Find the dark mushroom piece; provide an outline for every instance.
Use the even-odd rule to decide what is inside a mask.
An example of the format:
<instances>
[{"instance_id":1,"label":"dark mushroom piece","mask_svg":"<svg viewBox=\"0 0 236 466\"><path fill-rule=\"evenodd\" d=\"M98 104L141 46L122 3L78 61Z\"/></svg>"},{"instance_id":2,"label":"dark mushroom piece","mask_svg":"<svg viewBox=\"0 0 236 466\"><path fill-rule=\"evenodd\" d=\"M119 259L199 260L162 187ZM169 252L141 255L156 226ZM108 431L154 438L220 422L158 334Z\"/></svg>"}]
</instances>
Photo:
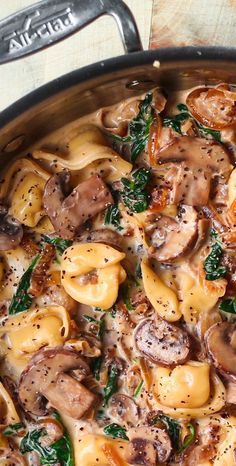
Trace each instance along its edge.
<instances>
[{"instance_id":1,"label":"dark mushroom piece","mask_svg":"<svg viewBox=\"0 0 236 466\"><path fill-rule=\"evenodd\" d=\"M130 397L124 394L114 394L110 400L109 405L109 414L113 417L119 422L120 422L127 427L132 427L137 425L139 420L139 409L137 405L134 400Z\"/></svg>"},{"instance_id":2,"label":"dark mushroom piece","mask_svg":"<svg viewBox=\"0 0 236 466\"><path fill-rule=\"evenodd\" d=\"M0 449L0 463L3 464L5 465L3 466L27 466L27 463L25 458L17 451L12 449L12 447L8 447L10 448L6 448ZM2 462L4 459L4 463Z\"/></svg>"},{"instance_id":3,"label":"dark mushroom piece","mask_svg":"<svg viewBox=\"0 0 236 466\"><path fill-rule=\"evenodd\" d=\"M210 327L205 336L205 340L206 346L208 353L211 358L214 365L222 375L223 375L228 379L236 383L236 328L234 323L226 322L220 322L222 323L217 323Z\"/></svg>"},{"instance_id":4,"label":"dark mushroom piece","mask_svg":"<svg viewBox=\"0 0 236 466\"><path fill-rule=\"evenodd\" d=\"M145 357L155 364L161 364L170 367L185 363L190 356L190 339L188 334L182 329L160 318L156 318L155 320L149 318L140 322L135 331L134 337L137 350Z\"/></svg>"},{"instance_id":5,"label":"dark mushroom piece","mask_svg":"<svg viewBox=\"0 0 236 466\"><path fill-rule=\"evenodd\" d=\"M146 230L151 244L149 251L150 256L161 262L166 263L176 259L189 251L191 247L195 244L198 236L198 231L197 212L193 207L184 205L179 210L178 217L174 218L164 215L160 215L156 220L156 221L147 225Z\"/></svg>"},{"instance_id":6,"label":"dark mushroom piece","mask_svg":"<svg viewBox=\"0 0 236 466\"><path fill-rule=\"evenodd\" d=\"M70 175L68 170L65 170L52 176L46 184L43 197L43 203L46 211L54 227L57 234L62 237L67 239L71 239L75 236L79 229L85 222L104 210L113 203L113 200L110 191L99 175L94 175L80 184L69 194L69 187Z\"/></svg>"},{"instance_id":7,"label":"dark mushroom piece","mask_svg":"<svg viewBox=\"0 0 236 466\"><path fill-rule=\"evenodd\" d=\"M165 463L170 457L172 448L171 443L169 436L165 430L159 428L153 427L147 427L138 427L130 429L127 433L129 440L129 442L126 447L125 454L125 460L130 464L148 466L155 466L160 463Z\"/></svg>"},{"instance_id":8,"label":"dark mushroom piece","mask_svg":"<svg viewBox=\"0 0 236 466\"><path fill-rule=\"evenodd\" d=\"M214 178L219 184L223 184L227 182L232 168L227 150L224 146L214 141L204 139L195 137L184 136L180 138L177 138L170 144L159 151L157 159L158 164L178 164L178 170L177 174L172 181L172 189L170 199L170 203L175 204L183 203L187 205L196 206L206 205L209 198L211 187L211 182Z\"/></svg>"},{"instance_id":9,"label":"dark mushroom piece","mask_svg":"<svg viewBox=\"0 0 236 466\"><path fill-rule=\"evenodd\" d=\"M108 228L102 228L104 229L100 229L82 233L82 234L76 237L76 240L80 242L97 242L105 244L112 246L117 249L121 249L122 238L123 237L116 232Z\"/></svg>"},{"instance_id":10,"label":"dark mushroom piece","mask_svg":"<svg viewBox=\"0 0 236 466\"><path fill-rule=\"evenodd\" d=\"M1 205L0 208L0 250L5 251L3 250L8 250L16 248L20 243L22 239L23 235L23 230L22 226L19 221L14 218L8 214L8 211L6 207Z\"/></svg>"},{"instance_id":11,"label":"dark mushroom piece","mask_svg":"<svg viewBox=\"0 0 236 466\"><path fill-rule=\"evenodd\" d=\"M26 368L22 373L19 385L19 398L24 410L35 415L44 415L47 413L46 400L57 410L75 419L79 419L85 416L96 406L99 400L98 396L90 391L79 381L72 377L72 370L80 373L80 380L89 375L90 371L88 365L76 350L60 347L51 349L40 350L33 357Z\"/></svg>"}]
</instances>

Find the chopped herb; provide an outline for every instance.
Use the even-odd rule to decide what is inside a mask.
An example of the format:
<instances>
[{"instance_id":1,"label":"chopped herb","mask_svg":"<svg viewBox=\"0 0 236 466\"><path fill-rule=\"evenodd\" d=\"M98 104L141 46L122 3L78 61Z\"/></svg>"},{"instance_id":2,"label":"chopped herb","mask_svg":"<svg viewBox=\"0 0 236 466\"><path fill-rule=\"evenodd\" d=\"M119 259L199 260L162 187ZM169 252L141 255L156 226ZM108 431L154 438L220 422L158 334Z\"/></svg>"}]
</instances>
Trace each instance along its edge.
<instances>
[{"instance_id":1,"label":"chopped herb","mask_svg":"<svg viewBox=\"0 0 236 466\"><path fill-rule=\"evenodd\" d=\"M130 312L134 310L134 308L131 302L130 295L130 287L128 283L127 283L123 285L122 284L121 291L121 296L124 303L128 311Z\"/></svg>"},{"instance_id":2,"label":"chopped herb","mask_svg":"<svg viewBox=\"0 0 236 466\"><path fill-rule=\"evenodd\" d=\"M139 107L139 112L135 118L129 123L129 128L127 136L123 137L117 135L113 135L113 138L123 142L131 143L131 161L134 163L140 154L145 148L148 141L150 129L154 119L155 114L155 110L152 106L152 93L147 93L144 99L140 102Z\"/></svg>"},{"instance_id":3,"label":"chopped herb","mask_svg":"<svg viewBox=\"0 0 236 466\"><path fill-rule=\"evenodd\" d=\"M145 188L150 180L151 175L150 170L143 168L139 168L132 173L132 179L122 178L121 180L124 189L120 193L123 201L126 206L130 211L139 213L147 209L149 204L150 199L150 195L148 193Z\"/></svg>"},{"instance_id":4,"label":"chopped herb","mask_svg":"<svg viewBox=\"0 0 236 466\"><path fill-rule=\"evenodd\" d=\"M25 428L24 424L20 422L20 423L11 424L6 427L3 431L3 434L8 437L8 436L12 436L17 435L17 432Z\"/></svg>"},{"instance_id":5,"label":"chopped herb","mask_svg":"<svg viewBox=\"0 0 236 466\"><path fill-rule=\"evenodd\" d=\"M14 295L10 304L9 311L8 311L10 315L13 315L22 312L26 310L31 306L33 299L33 298L29 293L28 295L28 290L30 286L30 281L32 273L38 262L41 254L37 254L33 259L30 265L23 275L22 276L18 285L15 295Z\"/></svg>"},{"instance_id":6,"label":"chopped herb","mask_svg":"<svg viewBox=\"0 0 236 466\"><path fill-rule=\"evenodd\" d=\"M180 453L193 443L194 439L195 441L196 434L196 430L195 426L191 423L189 423L188 422L187 427L189 431L189 434L185 437L184 441L180 448L179 447L178 453Z\"/></svg>"},{"instance_id":7,"label":"chopped herb","mask_svg":"<svg viewBox=\"0 0 236 466\"><path fill-rule=\"evenodd\" d=\"M60 464L60 466L74 466L73 450L71 441L68 433L66 431L63 436L63 437L51 445L47 446L43 446L41 443L41 438L47 435L46 429L37 429L29 432L27 434L22 440L20 446L20 450L22 454L25 454L33 451L38 453L40 457L40 463L43 465L49 465Z\"/></svg>"},{"instance_id":8,"label":"chopped herb","mask_svg":"<svg viewBox=\"0 0 236 466\"><path fill-rule=\"evenodd\" d=\"M118 382L119 371L116 365L112 365L109 370L108 379L107 383L104 389L104 392L103 405L105 408L108 404L108 402L112 395L117 392L118 386L117 382Z\"/></svg>"},{"instance_id":9,"label":"chopped herb","mask_svg":"<svg viewBox=\"0 0 236 466\"><path fill-rule=\"evenodd\" d=\"M213 130L205 127L195 119L194 118L189 111L188 107L184 104L181 103L177 105L177 107L180 112L180 113L170 117L164 117L163 120L163 125L169 127L170 127L175 131L181 134L182 134L181 129L181 123L186 120L189 119L194 119L196 125L198 129L199 133L202 137L208 137L209 134L211 137L219 142L221 142L221 135L220 131Z\"/></svg>"},{"instance_id":10,"label":"chopped herb","mask_svg":"<svg viewBox=\"0 0 236 466\"><path fill-rule=\"evenodd\" d=\"M143 383L143 380L141 380L136 388L134 392L134 398L138 398L141 392L143 385L144 381Z\"/></svg>"},{"instance_id":11,"label":"chopped herb","mask_svg":"<svg viewBox=\"0 0 236 466\"><path fill-rule=\"evenodd\" d=\"M221 258L223 253L223 249L221 243L217 240L212 246L211 252L210 253L206 258L204 262L204 269L206 273L206 279L210 281L216 280L217 279L225 275L227 271L226 267L220 265Z\"/></svg>"},{"instance_id":12,"label":"chopped herb","mask_svg":"<svg viewBox=\"0 0 236 466\"><path fill-rule=\"evenodd\" d=\"M114 439L120 438L125 440L129 440L126 434L126 432L127 432L125 428L115 423L113 423L104 427L103 431L106 435L110 436Z\"/></svg>"},{"instance_id":13,"label":"chopped herb","mask_svg":"<svg viewBox=\"0 0 236 466\"><path fill-rule=\"evenodd\" d=\"M105 225L110 224L114 226L115 226L118 231L122 230L122 228L120 224L120 217L121 217L119 209L117 204L112 204L114 205L111 205L107 208L104 221Z\"/></svg>"},{"instance_id":14,"label":"chopped herb","mask_svg":"<svg viewBox=\"0 0 236 466\"><path fill-rule=\"evenodd\" d=\"M236 297L235 297L231 299L225 299L221 302L219 306L220 310L221 310L228 313L235 314L236 314Z\"/></svg>"},{"instance_id":15,"label":"chopped herb","mask_svg":"<svg viewBox=\"0 0 236 466\"><path fill-rule=\"evenodd\" d=\"M141 264L139 262L136 267L135 274L137 280L143 279L142 278Z\"/></svg>"},{"instance_id":16,"label":"chopped herb","mask_svg":"<svg viewBox=\"0 0 236 466\"><path fill-rule=\"evenodd\" d=\"M87 315L83 315L83 318L87 321L95 324L98 325L99 330L98 331L98 337L102 340L104 335L105 329L105 319L97 320L91 316Z\"/></svg>"},{"instance_id":17,"label":"chopped herb","mask_svg":"<svg viewBox=\"0 0 236 466\"><path fill-rule=\"evenodd\" d=\"M95 379L98 381L100 380L100 372L103 358L101 357L103 356L100 356L93 359L91 365L91 369Z\"/></svg>"},{"instance_id":18,"label":"chopped herb","mask_svg":"<svg viewBox=\"0 0 236 466\"><path fill-rule=\"evenodd\" d=\"M61 256L67 248L72 245L72 241L71 240L67 240L59 237L51 237L46 235L42 235L42 242L45 242L54 245L57 251Z\"/></svg>"}]
</instances>

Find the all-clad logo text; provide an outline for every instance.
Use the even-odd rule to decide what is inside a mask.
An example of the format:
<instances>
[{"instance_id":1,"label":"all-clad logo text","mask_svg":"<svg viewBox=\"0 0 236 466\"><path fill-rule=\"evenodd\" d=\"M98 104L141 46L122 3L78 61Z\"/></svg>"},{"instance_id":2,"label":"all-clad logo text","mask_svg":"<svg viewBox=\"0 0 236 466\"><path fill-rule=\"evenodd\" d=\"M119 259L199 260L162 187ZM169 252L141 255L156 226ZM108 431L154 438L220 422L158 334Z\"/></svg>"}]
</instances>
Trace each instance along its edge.
<instances>
[{"instance_id":1,"label":"all-clad logo text","mask_svg":"<svg viewBox=\"0 0 236 466\"><path fill-rule=\"evenodd\" d=\"M54 36L61 32L72 27L74 23L74 17L72 12L70 8L67 8L60 11L55 14L43 19L39 19L41 15L39 10L37 10L33 13L27 16L24 21L21 29L14 31L3 37L4 41L8 41L8 49L9 53L13 53L20 50L31 46L36 40L41 39L49 38Z\"/></svg>"}]
</instances>

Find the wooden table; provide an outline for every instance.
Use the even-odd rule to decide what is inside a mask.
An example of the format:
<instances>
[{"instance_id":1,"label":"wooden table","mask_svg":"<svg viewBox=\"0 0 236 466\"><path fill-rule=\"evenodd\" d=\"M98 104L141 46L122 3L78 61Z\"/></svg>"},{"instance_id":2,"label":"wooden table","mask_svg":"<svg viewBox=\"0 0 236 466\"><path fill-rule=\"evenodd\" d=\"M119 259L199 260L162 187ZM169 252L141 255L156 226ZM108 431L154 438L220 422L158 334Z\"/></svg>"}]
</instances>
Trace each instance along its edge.
<instances>
[{"instance_id":1,"label":"wooden table","mask_svg":"<svg viewBox=\"0 0 236 466\"><path fill-rule=\"evenodd\" d=\"M229 45L236 46L235 28L236 16L236 0L125 0L135 16L137 22L144 48L153 47L167 47L173 45ZM123 50L118 31L113 19L109 17L103 17L83 30L78 34L71 37L65 41L35 55L10 64L2 65L0 71L0 111L16 100L34 89L59 76L78 68L103 59L122 54ZM0 18L2 18L37 1L35 0L0 0Z\"/></svg>"}]
</instances>

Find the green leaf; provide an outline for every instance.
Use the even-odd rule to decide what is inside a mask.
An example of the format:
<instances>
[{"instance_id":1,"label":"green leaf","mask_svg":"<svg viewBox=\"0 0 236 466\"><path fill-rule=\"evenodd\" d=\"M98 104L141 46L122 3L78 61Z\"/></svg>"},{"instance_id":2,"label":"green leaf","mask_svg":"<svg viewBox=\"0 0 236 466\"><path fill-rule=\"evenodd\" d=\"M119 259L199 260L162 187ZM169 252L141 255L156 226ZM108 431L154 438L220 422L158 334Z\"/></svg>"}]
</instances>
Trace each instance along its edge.
<instances>
[{"instance_id":1,"label":"green leaf","mask_svg":"<svg viewBox=\"0 0 236 466\"><path fill-rule=\"evenodd\" d=\"M142 380L141 380L136 388L134 392L134 398L138 398L142 390L143 385L144 381Z\"/></svg>"},{"instance_id":2,"label":"green leaf","mask_svg":"<svg viewBox=\"0 0 236 466\"><path fill-rule=\"evenodd\" d=\"M219 306L220 310L221 310L228 313L235 314L236 314L236 297L235 297L231 299L225 299L221 302Z\"/></svg>"},{"instance_id":3,"label":"green leaf","mask_svg":"<svg viewBox=\"0 0 236 466\"><path fill-rule=\"evenodd\" d=\"M87 321L93 323L97 325L99 329L98 332L98 336L102 341L105 331L105 320L103 319L98 320L94 318L91 316L87 315L83 315L83 318Z\"/></svg>"},{"instance_id":4,"label":"green leaf","mask_svg":"<svg viewBox=\"0 0 236 466\"><path fill-rule=\"evenodd\" d=\"M104 389L103 407L104 406L105 408L108 404L108 402L112 395L117 392L118 386L118 380L119 372L118 368L114 365L112 365L109 370L108 379L106 386Z\"/></svg>"},{"instance_id":5,"label":"green leaf","mask_svg":"<svg viewBox=\"0 0 236 466\"><path fill-rule=\"evenodd\" d=\"M222 246L219 241L216 241L212 246L211 252L210 253L207 257L204 262L204 269L206 273L206 279L210 281L216 280L217 279L225 275L227 271L226 267L220 266L220 261L223 253L223 249Z\"/></svg>"},{"instance_id":6,"label":"green leaf","mask_svg":"<svg viewBox=\"0 0 236 466\"><path fill-rule=\"evenodd\" d=\"M188 422L187 427L189 431L189 434L185 437L184 441L180 448L179 447L178 453L180 453L186 449L189 446L193 443L196 437L196 430L195 426L191 423L189 423Z\"/></svg>"},{"instance_id":7,"label":"green leaf","mask_svg":"<svg viewBox=\"0 0 236 466\"><path fill-rule=\"evenodd\" d=\"M123 185L123 189L120 193L123 201L130 211L140 213L138 212L142 212L148 208L150 197L148 193L145 189L150 180L151 176L150 170L143 168L139 168L132 173L132 179L122 178L121 181Z\"/></svg>"},{"instance_id":8,"label":"green leaf","mask_svg":"<svg viewBox=\"0 0 236 466\"><path fill-rule=\"evenodd\" d=\"M148 141L150 129L154 119L155 114L155 110L152 106L152 93L147 93L144 99L140 102L139 107L139 112L135 118L129 123L128 135L124 137L113 135L111 136L115 139L125 143L131 143L131 161L134 163L139 155L146 147Z\"/></svg>"},{"instance_id":9,"label":"green leaf","mask_svg":"<svg viewBox=\"0 0 236 466\"><path fill-rule=\"evenodd\" d=\"M17 435L17 432L25 428L24 424L20 422L20 423L11 424L6 427L3 431L3 434L8 437L8 436L12 436Z\"/></svg>"},{"instance_id":10,"label":"green leaf","mask_svg":"<svg viewBox=\"0 0 236 466\"><path fill-rule=\"evenodd\" d=\"M128 283L121 285L121 296L124 303L128 311L130 312L134 310L134 308L131 302L130 295L130 287Z\"/></svg>"},{"instance_id":11,"label":"green leaf","mask_svg":"<svg viewBox=\"0 0 236 466\"><path fill-rule=\"evenodd\" d=\"M42 241L47 243L50 244L54 245L57 251L61 256L67 248L72 245L73 242L71 240L67 240L59 237L51 237L46 235L42 235Z\"/></svg>"},{"instance_id":12,"label":"green leaf","mask_svg":"<svg viewBox=\"0 0 236 466\"><path fill-rule=\"evenodd\" d=\"M179 449L180 437L181 427L179 423L179 422L172 418L164 415L162 415L155 417L154 422L155 423L159 421L160 421L165 425L170 437L172 444L173 448L177 450Z\"/></svg>"},{"instance_id":13,"label":"green leaf","mask_svg":"<svg viewBox=\"0 0 236 466\"><path fill-rule=\"evenodd\" d=\"M122 230L122 228L120 224L120 212L118 207L117 204L112 204L114 205L111 205L107 208L104 221L105 225L110 224L114 226L115 226L118 231Z\"/></svg>"},{"instance_id":14,"label":"green leaf","mask_svg":"<svg viewBox=\"0 0 236 466\"><path fill-rule=\"evenodd\" d=\"M127 432L125 428L115 423L113 423L104 427L103 431L106 435L110 436L114 439L121 438L119 439L129 440L126 434L126 432Z\"/></svg>"},{"instance_id":15,"label":"green leaf","mask_svg":"<svg viewBox=\"0 0 236 466\"><path fill-rule=\"evenodd\" d=\"M91 365L91 369L95 379L98 381L100 380L100 372L103 359L102 356L100 356L98 357L93 359Z\"/></svg>"},{"instance_id":16,"label":"green leaf","mask_svg":"<svg viewBox=\"0 0 236 466\"><path fill-rule=\"evenodd\" d=\"M28 294L28 290L30 286L30 281L32 273L38 262L41 254L37 254L33 259L29 267L22 276L18 285L17 290L11 301L8 313L9 312L10 315L14 315L18 313L22 312L26 310L31 306L33 299L33 297Z\"/></svg>"}]
</instances>

